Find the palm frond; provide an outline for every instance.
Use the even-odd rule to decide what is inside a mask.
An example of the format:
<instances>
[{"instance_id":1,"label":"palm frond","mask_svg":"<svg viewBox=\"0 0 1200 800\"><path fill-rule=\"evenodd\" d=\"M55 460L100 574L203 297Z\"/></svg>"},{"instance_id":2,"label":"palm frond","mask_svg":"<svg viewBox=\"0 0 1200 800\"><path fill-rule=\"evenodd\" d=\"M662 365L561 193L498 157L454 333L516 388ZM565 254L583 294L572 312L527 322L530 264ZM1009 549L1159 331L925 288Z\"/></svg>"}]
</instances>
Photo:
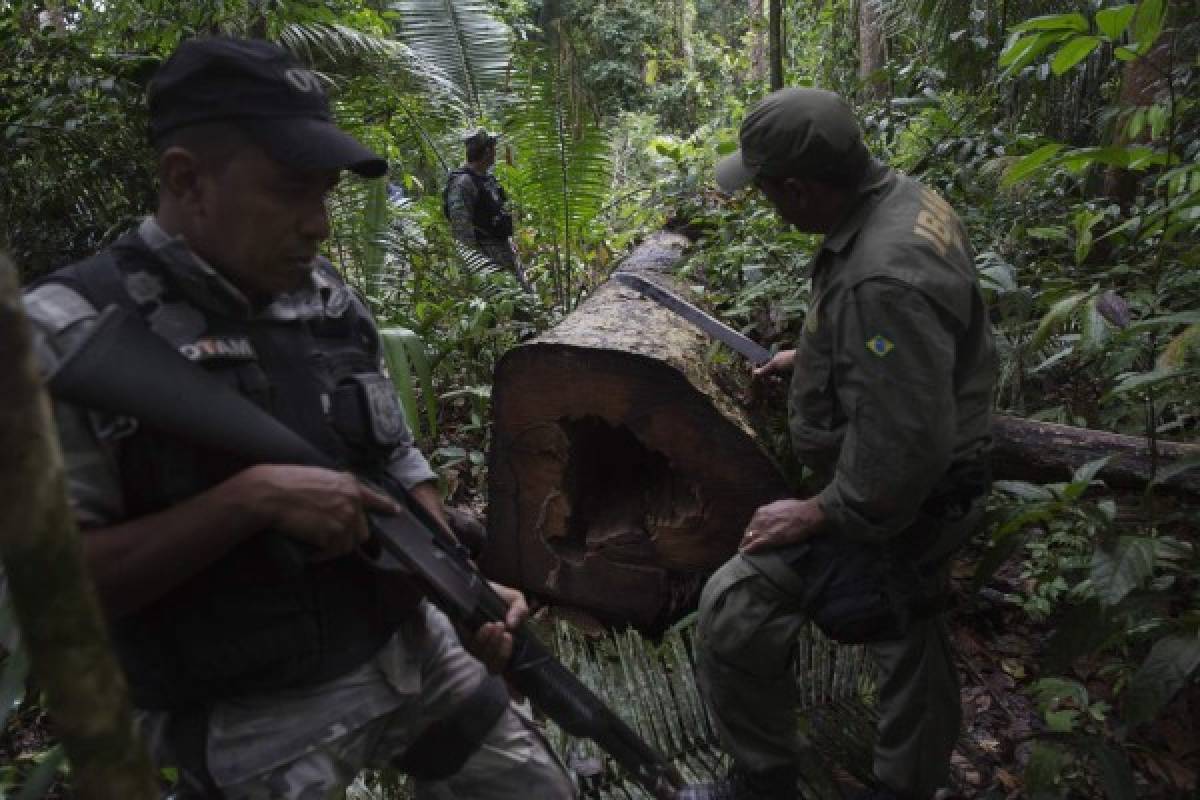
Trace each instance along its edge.
<instances>
[{"instance_id":1,"label":"palm frond","mask_svg":"<svg viewBox=\"0 0 1200 800\"><path fill-rule=\"evenodd\" d=\"M561 303L565 308L572 295L572 256L584 231L594 223L603 205L611 180L611 139L608 133L594 125L589 117L571 119L566 83L557 63L542 51L533 54L516 83L520 98L510 110L505 127L517 150L518 168L504 173L514 199L520 207L532 216L536 228L550 238L562 261L556 281Z\"/></svg>"},{"instance_id":2,"label":"palm frond","mask_svg":"<svg viewBox=\"0 0 1200 800\"><path fill-rule=\"evenodd\" d=\"M349 73L366 61L379 75L394 83L401 81L433 102L461 105L457 83L438 64L427 59L404 42L341 25L318 23L294 23L283 26L278 35L278 42L305 63L344 70ZM403 91L404 86L392 86Z\"/></svg>"},{"instance_id":3,"label":"palm frond","mask_svg":"<svg viewBox=\"0 0 1200 800\"><path fill-rule=\"evenodd\" d=\"M426 62L436 66L446 76L466 105L470 124L474 124L483 114L483 101L487 94L502 84L507 75L511 60L511 30L492 15L488 5L480 0L397 0L389 7L400 14L397 32L401 39Z\"/></svg>"}]
</instances>

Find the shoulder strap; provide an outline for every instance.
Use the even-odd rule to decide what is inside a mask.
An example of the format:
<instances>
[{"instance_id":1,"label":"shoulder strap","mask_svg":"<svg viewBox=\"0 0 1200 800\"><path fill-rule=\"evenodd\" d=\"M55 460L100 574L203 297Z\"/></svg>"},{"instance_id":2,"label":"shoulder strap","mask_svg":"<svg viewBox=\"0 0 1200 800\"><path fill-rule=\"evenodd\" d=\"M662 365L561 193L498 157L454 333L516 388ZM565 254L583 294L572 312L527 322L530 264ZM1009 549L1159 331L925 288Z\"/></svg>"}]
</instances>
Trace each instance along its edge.
<instances>
[{"instance_id":1,"label":"shoulder strap","mask_svg":"<svg viewBox=\"0 0 1200 800\"><path fill-rule=\"evenodd\" d=\"M109 247L90 257L57 270L35 282L31 288L51 283L62 284L77 292L99 311L113 304L135 311L137 304L125 289L124 272L120 263L122 255L136 245L129 241L129 237L137 234L127 234Z\"/></svg>"}]
</instances>

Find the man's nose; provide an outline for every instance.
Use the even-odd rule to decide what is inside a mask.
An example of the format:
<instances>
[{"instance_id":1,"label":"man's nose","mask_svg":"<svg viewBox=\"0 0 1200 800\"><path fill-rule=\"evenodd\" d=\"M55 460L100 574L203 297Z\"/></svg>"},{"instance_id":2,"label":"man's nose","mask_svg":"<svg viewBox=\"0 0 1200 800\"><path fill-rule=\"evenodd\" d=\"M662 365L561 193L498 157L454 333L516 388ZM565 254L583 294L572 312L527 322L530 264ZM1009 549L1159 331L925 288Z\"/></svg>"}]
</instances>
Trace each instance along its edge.
<instances>
[{"instance_id":1,"label":"man's nose","mask_svg":"<svg viewBox=\"0 0 1200 800\"><path fill-rule=\"evenodd\" d=\"M330 220L326 199L322 197L308 204L301 219L301 234L307 238L323 241L329 237L331 232Z\"/></svg>"}]
</instances>

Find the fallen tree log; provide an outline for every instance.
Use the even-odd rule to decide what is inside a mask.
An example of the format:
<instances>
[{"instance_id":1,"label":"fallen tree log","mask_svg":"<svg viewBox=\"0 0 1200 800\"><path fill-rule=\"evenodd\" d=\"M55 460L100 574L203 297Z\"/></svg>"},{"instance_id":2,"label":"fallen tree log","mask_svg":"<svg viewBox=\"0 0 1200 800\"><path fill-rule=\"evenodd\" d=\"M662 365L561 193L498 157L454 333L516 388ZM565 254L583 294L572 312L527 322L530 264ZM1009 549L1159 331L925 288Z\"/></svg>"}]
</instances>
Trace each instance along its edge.
<instances>
[{"instance_id":1,"label":"fallen tree log","mask_svg":"<svg viewBox=\"0 0 1200 800\"><path fill-rule=\"evenodd\" d=\"M556 328L505 354L497 365L493 389L493 443L489 458L489 545L481 564L489 576L561 605L579 606L607 622L626 622L651 630L691 609L706 576L732 554L753 509L791 491L756 422L737 395L749 372L742 360L713 365L710 340L679 318L614 281L601 286ZM1116 489L1138 489L1151 478L1152 460L1144 439L1005 416L995 417L995 477L1045 482L1067 480L1076 467L1101 456L1116 456L1099 476ZM620 270L640 273L677 292L683 289L671 276L687 242L683 237L659 233L634 251ZM1200 456L1200 445L1160 443L1157 469ZM1173 476L1161 488L1173 493L1200 494L1200 468Z\"/></svg>"},{"instance_id":2,"label":"fallen tree log","mask_svg":"<svg viewBox=\"0 0 1200 800\"><path fill-rule=\"evenodd\" d=\"M493 390L493 440L489 464L489 545L482 564L488 575L559 603L584 607L606 621L622 621L652 628L691 607L706 575L730 555L755 507L787 493L787 485L743 406L722 385L721 376L706 357L710 340L665 310L613 281L600 287L555 329L505 354L497 366ZM658 234L636 249L621 269L654 274L654 280L678 290L666 273L678 260L687 240L674 234Z\"/></svg>"},{"instance_id":3,"label":"fallen tree log","mask_svg":"<svg viewBox=\"0 0 1200 800\"><path fill-rule=\"evenodd\" d=\"M1157 445L1157 463L1146 438L1036 421L997 414L993 419L994 450L993 469L997 478L1042 482L1068 480L1075 469L1087 462L1107 456L1112 458L1099 475L1110 487L1127 490L1143 490L1153 476L1160 476L1172 466L1200 460L1200 445L1160 441ZM1195 468L1180 472L1159 483L1159 491L1175 494L1200 495L1200 464Z\"/></svg>"}]
</instances>

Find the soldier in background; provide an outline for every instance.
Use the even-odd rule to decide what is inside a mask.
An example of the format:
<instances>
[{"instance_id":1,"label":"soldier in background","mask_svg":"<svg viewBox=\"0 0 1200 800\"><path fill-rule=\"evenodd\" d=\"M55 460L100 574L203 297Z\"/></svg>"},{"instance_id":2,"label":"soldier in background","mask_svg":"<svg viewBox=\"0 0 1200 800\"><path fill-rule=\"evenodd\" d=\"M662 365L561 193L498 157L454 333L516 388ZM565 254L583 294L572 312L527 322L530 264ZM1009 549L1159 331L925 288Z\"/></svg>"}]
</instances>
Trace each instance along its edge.
<instances>
[{"instance_id":1,"label":"soldier in background","mask_svg":"<svg viewBox=\"0 0 1200 800\"><path fill-rule=\"evenodd\" d=\"M512 239L513 229L513 217L506 194L490 171L496 160L496 148L497 136L481 128L465 138L466 164L450 172L444 195L444 212L450 223L453 236L463 244L476 250L492 261L513 273L521 286L529 293L532 289L525 276Z\"/></svg>"}]
</instances>

